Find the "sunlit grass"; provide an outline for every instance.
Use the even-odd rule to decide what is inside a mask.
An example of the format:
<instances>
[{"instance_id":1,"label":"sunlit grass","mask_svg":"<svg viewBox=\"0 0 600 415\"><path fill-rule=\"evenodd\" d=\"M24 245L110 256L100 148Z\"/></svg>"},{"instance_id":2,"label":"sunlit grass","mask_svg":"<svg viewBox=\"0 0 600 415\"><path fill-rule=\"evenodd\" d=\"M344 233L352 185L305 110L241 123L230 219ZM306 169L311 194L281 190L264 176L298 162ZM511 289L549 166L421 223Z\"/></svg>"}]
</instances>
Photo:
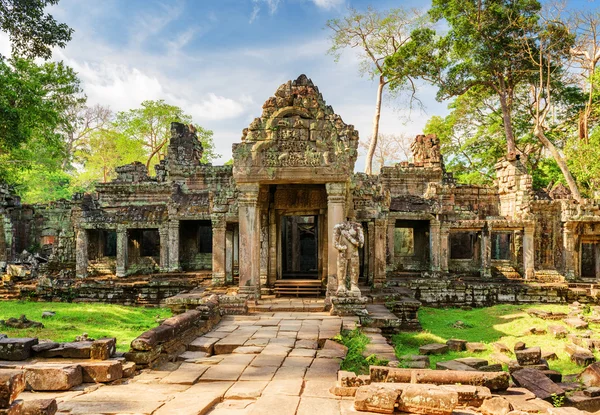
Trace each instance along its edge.
<instances>
[{"instance_id":1,"label":"sunlit grass","mask_svg":"<svg viewBox=\"0 0 600 415\"><path fill-rule=\"evenodd\" d=\"M36 337L61 342L74 341L75 337L85 332L90 338L116 337L118 350L125 351L129 349L130 342L141 333L157 325L157 320L172 316L170 310L162 308L148 308L123 306L94 303L46 303L36 302L2 301L0 305L0 319L5 320L11 317L17 318L23 314L30 320L38 321L44 323L45 328L16 329L0 326L0 333L4 333L11 337ZM53 311L57 314L53 317L42 319L41 316L44 311Z\"/></svg>"},{"instance_id":2,"label":"sunlit grass","mask_svg":"<svg viewBox=\"0 0 600 415\"><path fill-rule=\"evenodd\" d=\"M433 342L445 343L448 339L455 338L466 340L470 342L481 342L487 345L488 350L482 353L454 352L430 357L433 369L436 362L471 356L485 358L496 364L489 356L494 352L491 344L495 342L503 343L512 350L516 342L523 341L529 346L540 346L543 351L551 351L556 353L559 359L549 362L550 369L556 370L564 374L578 373L583 369L571 362L569 356L564 350L564 345L570 341L563 339L555 339L553 335L549 333L545 335L522 335L526 330L532 327L547 329L548 325L564 325L571 333L576 331L568 327L561 321L549 321L528 315L524 310L534 308L557 312L568 313L568 306L556 305L500 305L492 307L480 308L467 311L455 308L449 309L439 309L423 307L419 310L419 319L423 328L423 332L411 333L401 333L393 337L396 353L398 357L408 354L418 354L419 346ZM600 326L596 324L590 324L590 329L597 331ZM456 321L463 322L462 328L456 328Z\"/></svg>"}]
</instances>

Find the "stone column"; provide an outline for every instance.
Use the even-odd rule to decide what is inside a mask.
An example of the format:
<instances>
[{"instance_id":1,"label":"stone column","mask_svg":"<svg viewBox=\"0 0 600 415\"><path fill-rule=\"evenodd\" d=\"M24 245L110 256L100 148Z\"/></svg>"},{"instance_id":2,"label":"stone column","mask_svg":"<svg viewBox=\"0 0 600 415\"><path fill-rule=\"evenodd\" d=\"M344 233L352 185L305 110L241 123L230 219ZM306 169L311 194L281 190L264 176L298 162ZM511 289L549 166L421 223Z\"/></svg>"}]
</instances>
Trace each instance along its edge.
<instances>
[{"instance_id":1,"label":"stone column","mask_svg":"<svg viewBox=\"0 0 600 415\"><path fill-rule=\"evenodd\" d=\"M565 223L563 230L563 247L564 269L564 274L566 278L571 280L576 278L579 273L575 266L577 262L575 257L578 253L575 249L575 242L576 236L574 231L574 227L569 223Z\"/></svg>"},{"instance_id":2,"label":"stone column","mask_svg":"<svg viewBox=\"0 0 600 415\"><path fill-rule=\"evenodd\" d=\"M386 271L387 229L387 219L376 219L374 225L374 238L372 239L374 242L372 248L374 252L374 268L373 287L376 289L382 288L386 280Z\"/></svg>"},{"instance_id":3,"label":"stone column","mask_svg":"<svg viewBox=\"0 0 600 415\"><path fill-rule=\"evenodd\" d=\"M81 278L86 278L88 271L88 233L87 229L80 228L76 230L76 277Z\"/></svg>"},{"instance_id":4,"label":"stone column","mask_svg":"<svg viewBox=\"0 0 600 415\"><path fill-rule=\"evenodd\" d=\"M387 228L387 247L386 249L387 269L393 271L395 270L395 232L396 220L394 219L392 220L388 219Z\"/></svg>"},{"instance_id":5,"label":"stone column","mask_svg":"<svg viewBox=\"0 0 600 415\"><path fill-rule=\"evenodd\" d=\"M232 230L227 230L225 234L225 283L230 285L233 281L233 240L234 234Z\"/></svg>"},{"instance_id":6,"label":"stone column","mask_svg":"<svg viewBox=\"0 0 600 415\"><path fill-rule=\"evenodd\" d=\"M440 229L440 271L447 273L448 271L448 266L450 253L449 244L449 238L450 230L448 224L441 224Z\"/></svg>"},{"instance_id":7,"label":"stone column","mask_svg":"<svg viewBox=\"0 0 600 415\"><path fill-rule=\"evenodd\" d=\"M276 221L276 214L274 209L270 209L269 214L269 237L268 276L267 281L268 285L272 287L275 283L277 279L277 243L278 237L277 233L278 227Z\"/></svg>"},{"instance_id":8,"label":"stone column","mask_svg":"<svg viewBox=\"0 0 600 415\"><path fill-rule=\"evenodd\" d=\"M334 295L337 289L337 264L338 252L333 245L333 239L334 227L345 220L346 183L326 183L328 203L328 209L327 213L328 223L327 229L328 241L328 248L327 273L328 277L327 290L327 297Z\"/></svg>"},{"instance_id":9,"label":"stone column","mask_svg":"<svg viewBox=\"0 0 600 415\"><path fill-rule=\"evenodd\" d=\"M179 235L180 222L177 220L173 220L169 222L168 229L168 241L169 245L168 249L169 261L169 272L176 272L180 271L179 253L180 233Z\"/></svg>"},{"instance_id":10,"label":"stone column","mask_svg":"<svg viewBox=\"0 0 600 415\"><path fill-rule=\"evenodd\" d=\"M532 225L524 228L523 245L523 266L525 273L525 278L530 279L534 278L535 274L534 255L534 237L535 227Z\"/></svg>"},{"instance_id":11,"label":"stone column","mask_svg":"<svg viewBox=\"0 0 600 415\"><path fill-rule=\"evenodd\" d=\"M128 234L126 228L121 227L116 230L117 235L116 248L117 257L116 258L116 277L125 277L127 272L128 250Z\"/></svg>"},{"instance_id":12,"label":"stone column","mask_svg":"<svg viewBox=\"0 0 600 415\"><path fill-rule=\"evenodd\" d=\"M440 258L441 254L440 237L440 227L441 225L439 220L430 220L430 267L431 271L440 271Z\"/></svg>"},{"instance_id":13,"label":"stone column","mask_svg":"<svg viewBox=\"0 0 600 415\"><path fill-rule=\"evenodd\" d=\"M482 229L481 238L481 276L484 278L491 278L491 237L492 231L491 226L487 225Z\"/></svg>"},{"instance_id":14,"label":"stone column","mask_svg":"<svg viewBox=\"0 0 600 415\"><path fill-rule=\"evenodd\" d=\"M239 294L246 295L251 299L259 298L260 293L260 254L261 246L260 235L261 231L260 224L260 215L258 203L259 189L259 183L239 184L240 195L238 200L239 206L239 236Z\"/></svg>"},{"instance_id":15,"label":"stone column","mask_svg":"<svg viewBox=\"0 0 600 415\"><path fill-rule=\"evenodd\" d=\"M160 243L160 272L168 272L169 268L169 235L168 226L164 226L159 228Z\"/></svg>"},{"instance_id":16,"label":"stone column","mask_svg":"<svg viewBox=\"0 0 600 415\"><path fill-rule=\"evenodd\" d=\"M225 281L226 235L226 222L225 215L221 213L211 215L212 223L212 286L220 286L224 285Z\"/></svg>"},{"instance_id":17,"label":"stone column","mask_svg":"<svg viewBox=\"0 0 600 415\"><path fill-rule=\"evenodd\" d=\"M375 225L374 221L369 221L367 225L365 241L365 245L367 246L367 250L365 252L365 260L366 264L367 280L368 284L374 284L375 266L375 248L376 250L375 241ZM384 249L384 262L383 266L385 271L385 264L386 252ZM385 228L384 230L384 239L385 237Z\"/></svg>"}]
</instances>

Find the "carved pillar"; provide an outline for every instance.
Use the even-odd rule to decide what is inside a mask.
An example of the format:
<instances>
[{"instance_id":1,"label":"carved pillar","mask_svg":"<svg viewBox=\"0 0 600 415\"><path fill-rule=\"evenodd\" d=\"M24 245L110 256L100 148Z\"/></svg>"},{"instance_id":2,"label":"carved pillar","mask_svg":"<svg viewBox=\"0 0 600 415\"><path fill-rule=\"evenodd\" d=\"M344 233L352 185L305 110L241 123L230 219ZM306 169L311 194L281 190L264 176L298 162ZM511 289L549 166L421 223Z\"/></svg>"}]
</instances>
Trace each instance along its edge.
<instances>
[{"instance_id":1,"label":"carved pillar","mask_svg":"<svg viewBox=\"0 0 600 415\"><path fill-rule=\"evenodd\" d=\"M395 271L395 229L396 221L392 219L392 220L388 219L387 228L387 269L391 271Z\"/></svg>"},{"instance_id":2,"label":"carved pillar","mask_svg":"<svg viewBox=\"0 0 600 415\"><path fill-rule=\"evenodd\" d=\"M440 227L440 271L448 273L448 266L450 253L449 244L449 236L450 230L448 225L442 223Z\"/></svg>"},{"instance_id":3,"label":"carved pillar","mask_svg":"<svg viewBox=\"0 0 600 415\"><path fill-rule=\"evenodd\" d=\"M225 283L229 285L233 282L233 240L234 234L232 230L226 230L225 237Z\"/></svg>"},{"instance_id":4,"label":"carved pillar","mask_svg":"<svg viewBox=\"0 0 600 415\"><path fill-rule=\"evenodd\" d=\"M117 230L116 253L116 277L125 277L127 272L128 250L128 236L127 229L123 227L119 227Z\"/></svg>"},{"instance_id":5,"label":"carved pillar","mask_svg":"<svg viewBox=\"0 0 600 415\"><path fill-rule=\"evenodd\" d=\"M328 198L328 209L327 213L328 221L327 231L328 237L328 250L327 273L328 277L327 290L327 298L335 293L337 289L337 262L338 252L333 246L333 235L335 225L342 223L345 219L346 183L327 183L326 186Z\"/></svg>"},{"instance_id":6,"label":"carved pillar","mask_svg":"<svg viewBox=\"0 0 600 415\"><path fill-rule=\"evenodd\" d=\"M534 237L535 227L532 225L524 228L523 245L523 267L525 271L525 278L530 279L534 278L535 274L534 255Z\"/></svg>"},{"instance_id":7,"label":"carved pillar","mask_svg":"<svg viewBox=\"0 0 600 415\"><path fill-rule=\"evenodd\" d=\"M76 230L76 277L80 278L84 278L87 276L88 262L88 233L87 229L80 228Z\"/></svg>"},{"instance_id":8,"label":"carved pillar","mask_svg":"<svg viewBox=\"0 0 600 415\"><path fill-rule=\"evenodd\" d=\"M271 208L269 212L269 254L268 259L269 263L268 270L268 276L267 281L269 286L274 286L277 279L277 242L278 238L277 231L278 227L277 226L275 209Z\"/></svg>"},{"instance_id":9,"label":"carved pillar","mask_svg":"<svg viewBox=\"0 0 600 415\"><path fill-rule=\"evenodd\" d=\"M575 226L568 222L564 224L563 233L563 246L564 268L564 274L567 279L575 279L579 273L576 267L577 262L575 256L577 254L575 245L576 243Z\"/></svg>"},{"instance_id":10,"label":"carved pillar","mask_svg":"<svg viewBox=\"0 0 600 415\"><path fill-rule=\"evenodd\" d=\"M168 272L169 268L169 235L168 226L159 228L160 244L160 272Z\"/></svg>"},{"instance_id":11,"label":"carved pillar","mask_svg":"<svg viewBox=\"0 0 600 415\"><path fill-rule=\"evenodd\" d=\"M366 264L367 280L369 284L374 284L375 266L375 251L376 247L375 242L375 225L374 221L369 221L367 225L365 243L367 250L365 250L365 260ZM383 265L385 271L386 248L383 252L384 257L384 261ZM386 239L385 235L385 228L383 231L385 240Z\"/></svg>"},{"instance_id":12,"label":"carved pillar","mask_svg":"<svg viewBox=\"0 0 600 415\"><path fill-rule=\"evenodd\" d=\"M440 227L441 225L439 220L431 220L430 223L430 269L433 271L440 271L440 257L441 253L440 240Z\"/></svg>"},{"instance_id":13,"label":"carved pillar","mask_svg":"<svg viewBox=\"0 0 600 415\"><path fill-rule=\"evenodd\" d=\"M169 246L168 250L169 260L169 272L176 272L180 271L180 259L179 257L180 251L179 247L180 243L180 221L174 220L169 222L168 229L168 240Z\"/></svg>"},{"instance_id":14,"label":"carved pillar","mask_svg":"<svg viewBox=\"0 0 600 415\"><path fill-rule=\"evenodd\" d=\"M491 238L492 230L490 224L484 226L482 230L481 237L481 276L484 278L491 278Z\"/></svg>"},{"instance_id":15,"label":"carved pillar","mask_svg":"<svg viewBox=\"0 0 600 415\"><path fill-rule=\"evenodd\" d=\"M239 277L239 224L234 225L233 236L233 271L234 275L238 275Z\"/></svg>"},{"instance_id":16,"label":"carved pillar","mask_svg":"<svg viewBox=\"0 0 600 415\"><path fill-rule=\"evenodd\" d=\"M260 222L260 214L258 204L259 188L259 184L255 183L237 185L240 191L239 204L239 233L240 237L239 248L239 294L248 295L251 299L260 297L260 252L261 246L260 235L261 231Z\"/></svg>"},{"instance_id":17,"label":"carved pillar","mask_svg":"<svg viewBox=\"0 0 600 415\"><path fill-rule=\"evenodd\" d=\"M226 224L225 215L221 213L211 215L212 223L212 286L223 286L225 281L226 236L225 238L226 230Z\"/></svg>"},{"instance_id":18,"label":"carved pillar","mask_svg":"<svg viewBox=\"0 0 600 415\"><path fill-rule=\"evenodd\" d=\"M377 289L384 286L386 279L386 271L387 229L387 219L376 219L374 225L374 236L373 240L374 260L374 266L373 287Z\"/></svg>"}]
</instances>

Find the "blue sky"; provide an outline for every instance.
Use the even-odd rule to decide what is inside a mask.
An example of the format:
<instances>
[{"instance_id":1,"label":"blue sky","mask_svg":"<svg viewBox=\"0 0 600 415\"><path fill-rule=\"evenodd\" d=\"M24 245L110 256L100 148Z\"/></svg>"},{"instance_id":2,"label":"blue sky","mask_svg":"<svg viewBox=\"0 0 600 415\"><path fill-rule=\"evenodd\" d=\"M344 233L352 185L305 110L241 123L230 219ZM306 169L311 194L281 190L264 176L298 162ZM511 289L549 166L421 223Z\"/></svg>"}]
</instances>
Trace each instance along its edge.
<instances>
[{"instance_id":1,"label":"blue sky","mask_svg":"<svg viewBox=\"0 0 600 415\"><path fill-rule=\"evenodd\" d=\"M402 6L406 8L429 7L429 2L418 1L358 0L61 0L50 12L76 30L67 48L54 51L54 59L63 60L78 72L90 104L109 105L115 112L136 107L145 99L163 99L182 108L204 127L213 130L217 150L222 156L215 164L227 161L231 156L231 144L240 140L242 130L256 117L260 115L263 102L275 92L279 85L304 73L318 86L325 99L346 122L356 126L362 140L368 140L371 130L377 84L359 74L357 56L349 49L337 64L328 53L330 33L324 28L328 19L344 16L347 6L363 9L370 4L380 9ZM410 117L402 101L386 101L382 113L380 132L413 136L420 133L430 115L446 115L446 103L435 102L435 88L421 85L418 95L426 107L425 113L413 111ZM598 7L592 0L569 1L570 7L593 8ZM0 32L0 53L8 53L9 46L6 36ZM362 158L358 162L357 169L362 170Z\"/></svg>"}]
</instances>

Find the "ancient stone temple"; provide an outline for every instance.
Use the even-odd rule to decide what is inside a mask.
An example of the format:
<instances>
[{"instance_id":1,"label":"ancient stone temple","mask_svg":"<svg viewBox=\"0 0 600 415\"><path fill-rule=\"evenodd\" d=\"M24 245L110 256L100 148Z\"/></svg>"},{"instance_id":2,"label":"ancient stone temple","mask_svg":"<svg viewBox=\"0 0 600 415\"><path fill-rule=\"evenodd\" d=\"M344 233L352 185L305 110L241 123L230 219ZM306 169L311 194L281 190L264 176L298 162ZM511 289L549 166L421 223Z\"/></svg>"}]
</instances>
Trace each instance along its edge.
<instances>
[{"instance_id":1,"label":"ancient stone temple","mask_svg":"<svg viewBox=\"0 0 600 415\"><path fill-rule=\"evenodd\" d=\"M201 164L202 148L193 127L173 122L168 154L151 175L143 164L135 163L118 168L115 181L97 185L96 193L77 196L74 200L39 206L25 206L7 189L0 189L0 269L16 275L32 273L31 267L21 267L23 250L37 255L38 291L102 280L109 287L139 276L150 276L149 285L173 288L169 294L192 288L201 280L213 286L238 286L238 294L257 299L262 294L310 293L332 297L338 289L338 250L334 246L334 227L350 218L361 225L364 241L358 248L357 271L361 288L376 291L391 285L404 285L421 290L447 280L445 302L465 302L465 289L456 286L457 281L497 282L494 301L518 301L518 294L502 297L504 281L537 281L559 283L596 283L600 275L600 207L594 199L578 205L564 188L556 187L546 192L533 192L532 180L519 160L500 160L496 166L497 181L491 187L457 184L445 168L436 136L417 136L412 146L413 161L383 168L379 176L355 173L359 134L327 105L317 87L305 75L284 84L263 105L262 114L242 132L241 142L233 145L233 166ZM113 295L126 289L122 283ZM179 283L166 284L177 276Z\"/></svg>"}]
</instances>

